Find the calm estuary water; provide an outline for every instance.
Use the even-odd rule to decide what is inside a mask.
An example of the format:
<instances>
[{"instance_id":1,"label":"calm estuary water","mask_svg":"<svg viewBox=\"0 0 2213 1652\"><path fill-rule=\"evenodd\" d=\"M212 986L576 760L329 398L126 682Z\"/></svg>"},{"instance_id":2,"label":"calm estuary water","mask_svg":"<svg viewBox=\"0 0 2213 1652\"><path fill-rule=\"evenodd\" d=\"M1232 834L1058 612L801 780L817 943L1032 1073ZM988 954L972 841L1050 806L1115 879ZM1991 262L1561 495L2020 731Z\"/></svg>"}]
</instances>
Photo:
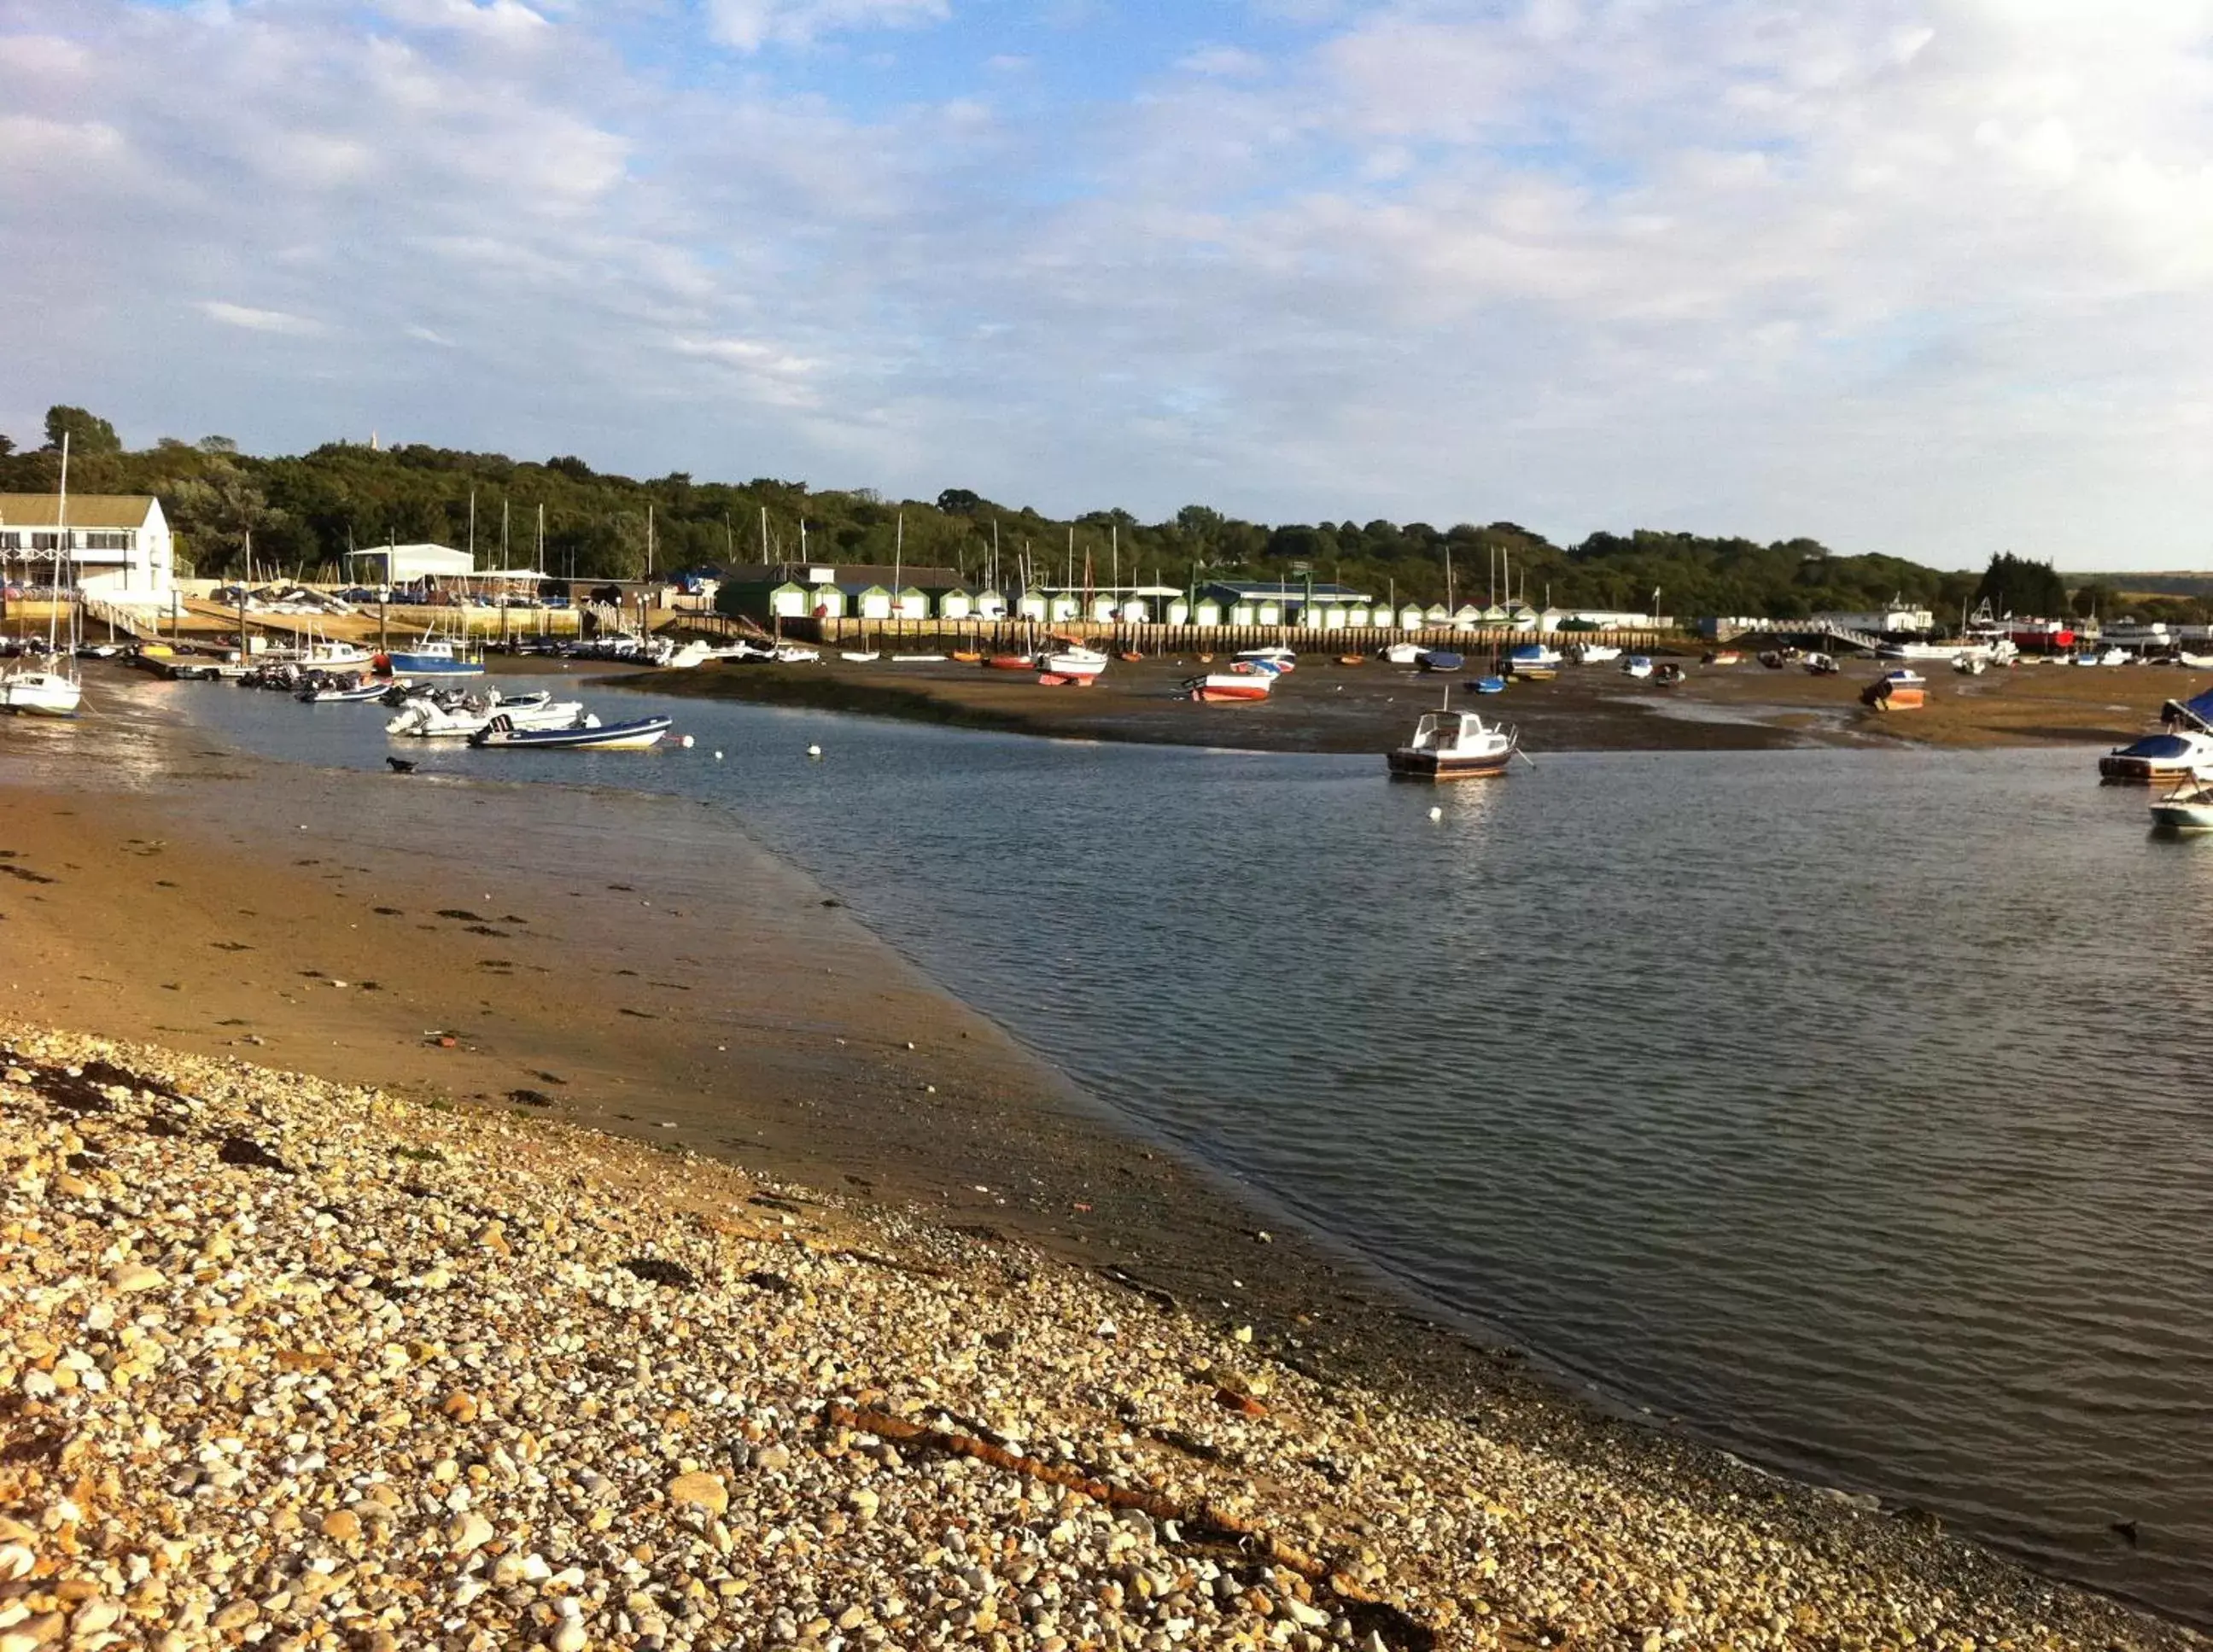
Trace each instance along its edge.
<instances>
[{"instance_id":1,"label":"calm estuary water","mask_svg":"<svg viewBox=\"0 0 2213 1652\"><path fill-rule=\"evenodd\" d=\"M1507 782L1439 791L1386 783L1380 761L1056 743L594 690L603 716L669 710L699 748L654 754L428 753L426 769L639 786L713 800L840 894L881 934L1152 1133L1254 1186L1455 1312L1499 1328L1592 1382L1765 1462L1825 1482L1919 1503L2058 1571L2202 1621L2213 1620L2213 1106L2203 1033L2213 963L2213 844L2152 839L2139 792L2099 789L2087 752L1542 755ZM204 686L174 702L254 751L326 765L382 765L381 712Z\"/></svg>"}]
</instances>

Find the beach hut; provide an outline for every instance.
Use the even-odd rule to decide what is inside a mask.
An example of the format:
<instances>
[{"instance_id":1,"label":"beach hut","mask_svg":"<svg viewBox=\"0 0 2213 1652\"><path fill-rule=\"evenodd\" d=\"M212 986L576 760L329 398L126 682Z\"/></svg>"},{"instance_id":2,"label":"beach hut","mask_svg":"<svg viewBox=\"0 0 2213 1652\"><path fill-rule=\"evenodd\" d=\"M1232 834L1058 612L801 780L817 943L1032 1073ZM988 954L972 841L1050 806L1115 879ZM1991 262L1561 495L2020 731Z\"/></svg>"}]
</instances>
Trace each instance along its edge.
<instances>
[{"instance_id":1,"label":"beach hut","mask_svg":"<svg viewBox=\"0 0 2213 1652\"><path fill-rule=\"evenodd\" d=\"M1096 594L1090 599L1088 619L1096 623L1109 624L1116 619L1117 605L1115 597L1109 594Z\"/></svg>"},{"instance_id":2,"label":"beach hut","mask_svg":"<svg viewBox=\"0 0 2213 1652\"><path fill-rule=\"evenodd\" d=\"M1350 623L1350 611L1344 606L1333 604L1321 610L1321 624L1324 631L1344 630Z\"/></svg>"},{"instance_id":3,"label":"beach hut","mask_svg":"<svg viewBox=\"0 0 2213 1652\"><path fill-rule=\"evenodd\" d=\"M1005 618L1009 611L1009 602L1003 593L995 590L985 590L975 594L972 610L977 618L988 621L997 621Z\"/></svg>"},{"instance_id":4,"label":"beach hut","mask_svg":"<svg viewBox=\"0 0 2213 1652\"><path fill-rule=\"evenodd\" d=\"M886 619L892 617L893 600L893 594L883 586L877 584L855 585L844 588L848 597L851 616L863 619Z\"/></svg>"},{"instance_id":5,"label":"beach hut","mask_svg":"<svg viewBox=\"0 0 2213 1652\"><path fill-rule=\"evenodd\" d=\"M966 589L956 587L940 591L936 597L936 613L938 618L955 621L965 620L972 617L975 611L975 600Z\"/></svg>"},{"instance_id":6,"label":"beach hut","mask_svg":"<svg viewBox=\"0 0 2213 1652\"><path fill-rule=\"evenodd\" d=\"M1185 598L1178 597L1170 600L1165 612L1165 623L1173 625L1181 625L1190 623L1192 611L1190 603Z\"/></svg>"},{"instance_id":7,"label":"beach hut","mask_svg":"<svg viewBox=\"0 0 2213 1652\"><path fill-rule=\"evenodd\" d=\"M774 618L803 618L808 613L811 605L808 588L796 582L787 581L772 588L768 594L767 603L770 614Z\"/></svg>"},{"instance_id":8,"label":"beach hut","mask_svg":"<svg viewBox=\"0 0 2213 1652\"><path fill-rule=\"evenodd\" d=\"M1494 604L1480 611L1480 619L1483 625L1502 626L1509 623L1511 617L1510 610L1503 606Z\"/></svg>"},{"instance_id":9,"label":"beach hut","mask_svg":"<svg viewBox=\"0 0 2213 1652\"><path fill-rule=\"evenodd\" d=\"M1149 624L1150 613L1149 604L1141 597L1132 595L1123 599L1119 606L1119 619L1125 624Z\"/></svg>"},{"instance_id":10,"label":"beach hut","mask_svg":"<svg viewBox=\"0 0 2213 1652\"><path fill-rule=\"evenodd\" d=\"M1448 628L1453 624L1453 613L1443 603L1438 603L1430 606L1423 614L1422 623L1424 627Z\"/></svg>"},{"instance_id":11,"label":"beach hut","mask_svg":"<svg viewBox=\"0 0 2213 1652\"><path fill-rule=\"evenodd\" d=\"M1224 622L1222 603L1211 598L1201 598L1191 611L1191 622L1203 627L1218 627Z\"/></svg>"},{"instance_id":12,"label":"beach hut","mask_svg":"<svg viewBox=\"0 0 2213 1652\"><path fill-rule=\"evenodd\" d=\"M1475 631L1484 623L1484 611L1476 604L1464 603L1454 611L1452 622L1455 629L1464 631Z\"/></svg>"},{"instance_id":13,"label":"beach hut","mask_svg":"<svg viewBox=\"0 0 2213 1652\"><path fill-rule=\"evenodd\" d=\"M1049 619L1048 598L1041 592L1025 592L1019 598L1015 605L1016 618L1023 620L1043 622Z\"/></svg>"},{"instance_id":14,"label":"beach hut","mask_svg":"<svg viewBox=\"0 0 2213 1652\"><path fill-rule=\"evenodd\" d=\"M825 582L814 584L808 591L808 613L814 617L823 619L842 619L847 614L849 606L846 594L842 588L834 583Z\"/></svg>"},{"instance_id":15,"label":"beach hut","mask_svg":"<svg viewBox=\"0 0 2213 1652\"><path fill-rule=\"evenodd\" d=\"M1406 604L1399 609L1397 619L1399 628L1411 631L1422 629L1425 623L1425 612L1418 604Z\"/></svg>"},{"instance_id":16,"label":"beach hut","mask_svg":"<svg viewBox=\"0 0 2213 1652\"><path fill-rule=\"evenodd\" d=\"M1365 629L1378 622L1374 619L1371 608L1366 603L1355 603L1347 611L1347 625L1355 629Z\"/></svg>"},{"instance_id":17,"label":"beach hut","mask_svg":"<svg viewBox=\"0 0 2213 1652\"><path fill-rule=\"evenodd\" d=\"M1251 626L1256 623L1257 608L1255 603L1241 600L1230 603L1227 612L1227 623L1234 627Z\"/></svg>"},{"instance_id":18,"label":"beach hut","mask_svg":"<svg viewBox=\"0 0 2213 1652\"><path fill-rule=\"evenodd\" d=\"M1253 606L1255 617L1253 622L1263 626L1276 626L1283 624L1284 605L1277 600L1261 600Z\"/></svg>"},{"instance_id":19,"label":"beach hut","mask_svg":"<svg viewBox=\"0 0 2213 1652\"><path fill-rule=\"evenodd\" d=\"M928 593L918 587L908 586L899 591L893 599L892 617L903 620L927 619L930 616L931 599Z\"/></svg>"},{"instance_id":20,"label":"beach hut","mask_svg":"<svg viewBox=\"0 0 2213 1652\"><path fill-rule=\"evenodd\" d=\"M1073 594L1061 593L1053 594L1049 598L1047 616L1051 622L1058 624L1076 620L1082 614L1081 599Z\"/></svg>"}]
</instances>

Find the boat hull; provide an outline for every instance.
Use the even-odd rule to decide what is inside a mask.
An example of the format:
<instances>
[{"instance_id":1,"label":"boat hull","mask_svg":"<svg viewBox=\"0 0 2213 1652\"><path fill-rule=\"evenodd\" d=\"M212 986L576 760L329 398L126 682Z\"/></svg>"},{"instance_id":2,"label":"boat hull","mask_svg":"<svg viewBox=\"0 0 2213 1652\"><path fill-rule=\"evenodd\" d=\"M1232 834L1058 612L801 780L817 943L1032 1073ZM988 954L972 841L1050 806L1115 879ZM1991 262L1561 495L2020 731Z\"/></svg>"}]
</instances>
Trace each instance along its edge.
<instances>
[{"instance_id":1,"label":"boat hull","mask_svg":"<svg viewBox=\"0 0 2213 1652\"><path fill-rule=\"evenodd\" d=\"M392 674L420 677L472 677L484 674L485 668L481 663L443 656L393 652L386 656Z\"/></svg>"},{"instance_id":2,"label":"boat hull","mask_svg":"<svg viewBox=\"0 0 2213 1652\"><path fill-rule=\"evenodd\" d=\"M2198 803L2155 803L2149 807L2155 828L2176 832L2213 832L2213 804Z\"/></svg>"},{"instance_id":3,"label":"boat hull","mask_svg":"<svg viewBox=\"0 0 2213 1652\"><path fill-rule=\"evenodd\" d=\"M656 746L671 725L669 718L649 718L631 722L605 725L597 728L538 729L501 728L489 726L471 737L471 745L481 748L638 750Z\"/></svg>"},{"instance_id":4,"label":"boat hull","mask_svg":"<svg viewBox=\"0 0 2213 1652\"><path fill-rule=\"evenodd\" d=\"M1405 749L1395 750L1387 754L1388 769L1393 778L1433 781L1483 778L1505 774L1514 753L1511 748L1497 753L1476 756L1442 756L1431 752Z\"/></svg>"},{"instance_id":5,"label":"boat hull","mask_svg":"<svg viewBox=\"0 0 2213 1652\"><path fill-rule=\"evenodd\" d=\"M1192 680L1186 686L1191 700L1210 703L1258 702L1269 698L1273 679L1264 674L1215 674Z\"/></svg>"}]
</instances>

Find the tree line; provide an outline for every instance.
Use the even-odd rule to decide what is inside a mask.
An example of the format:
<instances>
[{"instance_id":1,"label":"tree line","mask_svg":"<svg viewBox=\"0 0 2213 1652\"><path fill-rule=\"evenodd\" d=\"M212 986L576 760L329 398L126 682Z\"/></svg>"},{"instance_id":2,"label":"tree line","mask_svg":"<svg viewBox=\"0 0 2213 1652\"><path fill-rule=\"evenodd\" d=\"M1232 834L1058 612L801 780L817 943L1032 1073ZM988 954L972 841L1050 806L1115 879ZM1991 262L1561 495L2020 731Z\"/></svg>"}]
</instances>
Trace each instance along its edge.
<instances>
[{"instance_id":1,"label":"tree line","mask_svg":"<svg viewBox=\"0 0 2213 1652\"><path fill-rule=\"evenodd\" d=\"M594 580L639 578L656 575L748 562L811 560L954 567L968 578L1059 583L1065 578L1168 583L1233 578L1333 581L1404 601L1525 600L1533 606L1647 611L1656 595L1664 613L1792 620L1821 612L1874 610L1898 598L1953 621L1984 598L2001 613L2065 614L2079 599L2049 565L2001 554L1981 573L1939 570L1883 554L1843 555L1809 538L1767 542L1648 529L1597 533L1566 546L1511 521L1446 526L1380 520L1266 525L1195 504L1154 523L1115 508L1061 519L952 487L931 500L890 501L870 489L819 490L794 480L698 481L681 471L647 479L600 472L573 454L534 461L409 443L388 448L334 442L300 455L253 456L221 436L128 449L108 421L79 406L54 406L46 418L44 447L26 451L0 435L0 491L52 491L63 435L70 436L73 491L155 494L179 536L180 559L204 577L255 575L326 581L348 579L348 552L397 541L473 546L479 566L537 567L557 577Z\"/></svg>"}]
</instances>

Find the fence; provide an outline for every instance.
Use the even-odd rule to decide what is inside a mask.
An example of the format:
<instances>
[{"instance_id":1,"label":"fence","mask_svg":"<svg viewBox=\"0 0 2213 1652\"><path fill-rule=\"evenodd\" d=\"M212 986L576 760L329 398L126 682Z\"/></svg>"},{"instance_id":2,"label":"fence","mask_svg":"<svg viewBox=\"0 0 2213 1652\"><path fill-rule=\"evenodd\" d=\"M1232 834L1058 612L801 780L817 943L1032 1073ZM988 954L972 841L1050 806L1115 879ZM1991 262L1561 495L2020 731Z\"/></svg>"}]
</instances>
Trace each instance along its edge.
<instances>
[{"instance_id":1,"label":"fence","mask_svg":"<svg viewBox=\"0 0 2213 1652\"><path fill-rule=\"evenodd\" d=\"M1636 649L1689 642L1680 632L1658 630L1538 632L1499 627L1465 630L1445 625L1412 630L1393 627L1210 626L1088 621L786 619L778 624L778 634L793 640L897 651L927 643L948 651L1018 654L1036 652L1052 637L1068 637L1109 652L1148 655L1231 652L1267 647L1286 647L1301 653L1369 654L1400 642L1468 653L1501 652L1538 643L1558 649L1584 643ZM762 627L753 620L713 615L685 619L683 625L725 635L759 634Z\"/></svg>"}]
</instances>

